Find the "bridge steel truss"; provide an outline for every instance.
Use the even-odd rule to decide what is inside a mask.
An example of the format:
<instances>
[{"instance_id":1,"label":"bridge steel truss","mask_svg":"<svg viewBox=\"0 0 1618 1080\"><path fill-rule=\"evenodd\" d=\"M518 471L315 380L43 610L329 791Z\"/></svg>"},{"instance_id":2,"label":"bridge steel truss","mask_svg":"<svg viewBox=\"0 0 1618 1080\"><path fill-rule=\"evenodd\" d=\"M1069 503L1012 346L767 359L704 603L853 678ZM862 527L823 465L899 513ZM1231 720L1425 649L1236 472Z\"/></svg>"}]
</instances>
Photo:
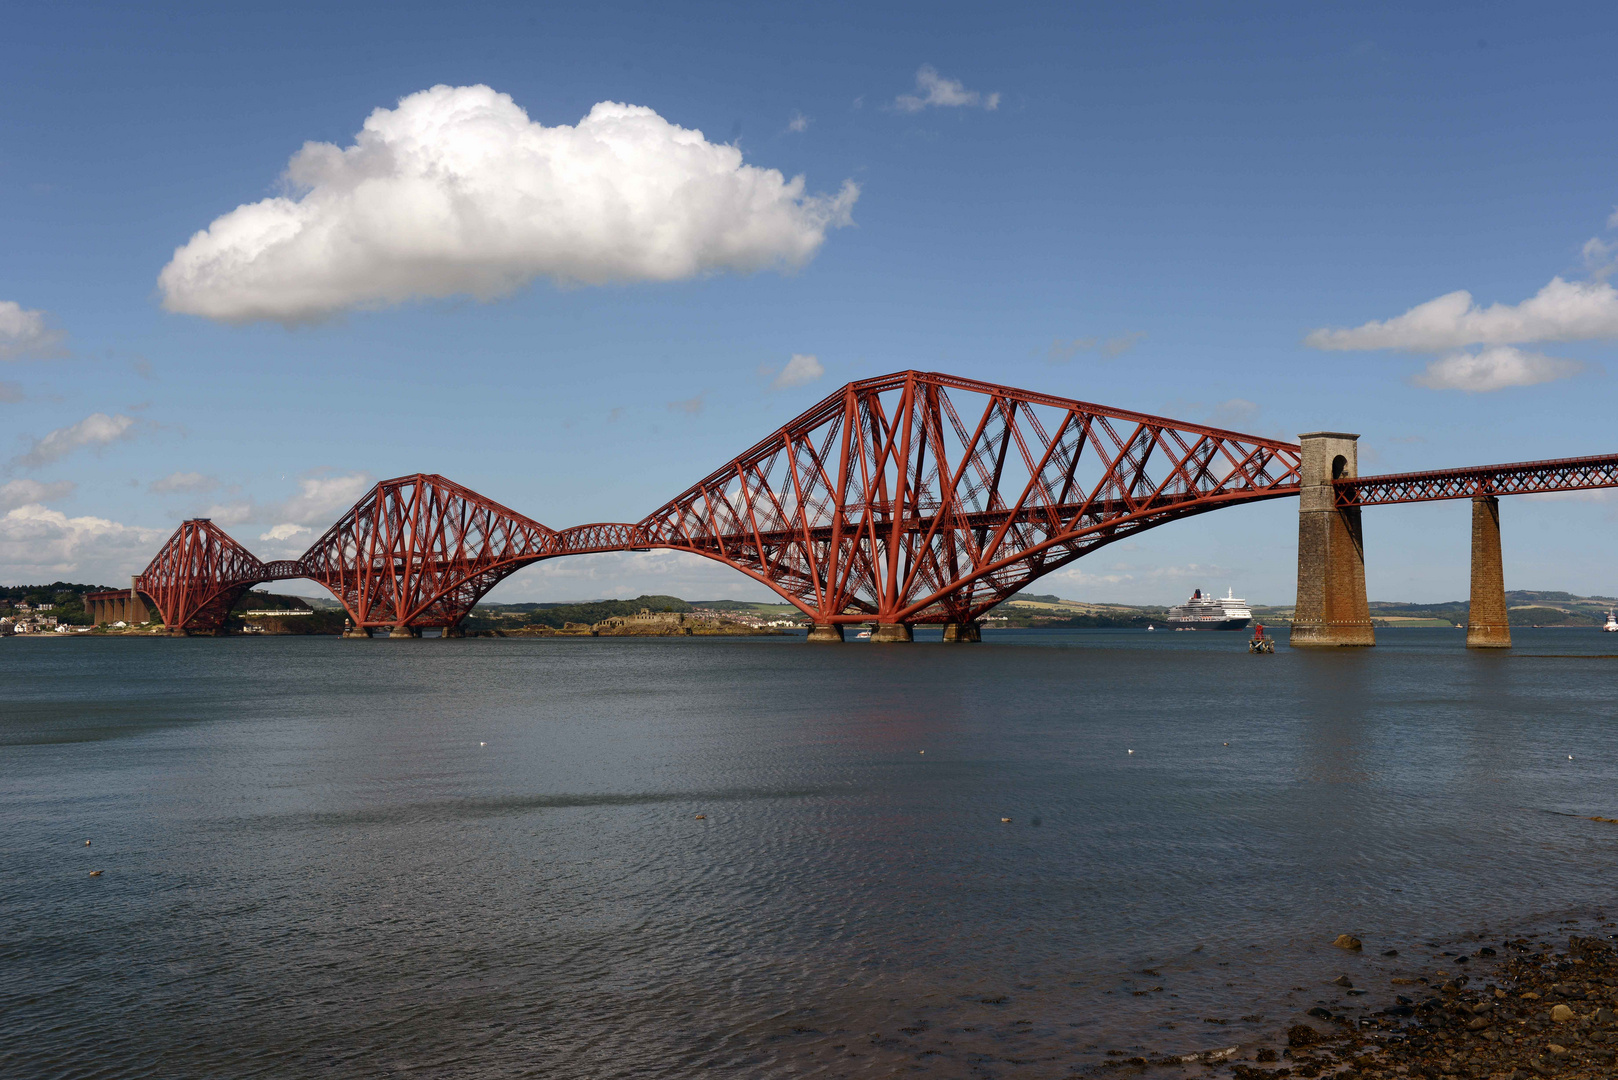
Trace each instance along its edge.
<instances>
[{"instance_id":1,"label":"bridge steel truss","mask_svg":"<svg viewBox=\"0 0 1618 1080\"><path fill-rule=\"evenodd\" d=\"M1297 494L1299 449L1293 444L939 374L909 371L850 384L660 508L622 537L598 536L593 525L561 534L568 550L584 550L584 540L688 551L726 564L772 588L818 624L970 622L1035 579L1107 544L1163 523L1236 503Z\"/></svg>"},{"instance_id":2,"label":"bridge steel truss","mask_svg":"<svg viewBox=\"0 0 1618 1080\"><path fill-rule=\"evenodd\" d=\"M298 559L263 563L206 518L185 521L135 582L174 632L219 631L242 592L266 581L308 577L332 591L357 628L453 629L496 582L528 563L565 555L660 549L688 552L723 563L765 584L823 627L858 622L967 624L1041 576L1112 542L1165 523L1231 505L1295 495L1300 491L1300 448L1294 444L935 373L908 371L848 384L640 521L551 529L438 475L418 474L380 482ZM1343 507L1618 486L1618 455L1343 479L1333 483L1333 501Z\"/></svg>"},{"instance_id":3,"label":"bridge steel truss","mask_svg":"<svg viewBox=\"0 0 1618 1080\"><path fill-rule=\"evenodd\" d=\"M1597 456L1374 476L1334 481L1335 504L1340 507L1366 506L1518 494L1546 493L1618 486L1618 455Z\"/></svg>"},{"instance_id":4,"label":"bridge steel truss","mask_svg":"<svg viewBox=\"0 0 1618 1080\"><path fill-rule=\"evenodd\" d=\"M217 630L240 593L264 581L310 577L334 593L356 627L454 627L494 584L525 564L562 555L664 548L713 558L765 584L820 624L970 622L1033 580L1100 547L1162 523L1240 503L1298 494L1300 449L1294 444L940 374L910 371L849 384L638 523L599 523L555 531L438 475L419 474L381 482L299 558L263 564L206 519L187 521L137 582L173 630Z\"/></svg>"},{"instance_id":5,"label":"bridge steel truss","mask_svg":"<svg viewBox=\"0 0 1618 1080\"><path fill-rule=\"evenodd\" d=\"M218 632L224 627L226 615L245 591L260 582L270 579L271 573L265 565L210 520L194 519L183 522L140 576L134 580L134 588L151 599L166 626L176 632L196 630Z\"/></svg>"}]
</instances>

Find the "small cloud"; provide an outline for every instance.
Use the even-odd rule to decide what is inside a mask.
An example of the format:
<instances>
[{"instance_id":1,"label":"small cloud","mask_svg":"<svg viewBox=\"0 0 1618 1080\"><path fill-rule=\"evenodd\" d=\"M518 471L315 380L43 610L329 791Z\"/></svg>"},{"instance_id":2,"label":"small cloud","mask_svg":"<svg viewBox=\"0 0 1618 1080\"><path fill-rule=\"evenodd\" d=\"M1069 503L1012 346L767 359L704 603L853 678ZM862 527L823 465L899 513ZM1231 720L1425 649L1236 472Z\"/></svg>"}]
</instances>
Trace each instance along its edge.
<instances>
[{"instance_id":1,"label":"small cloud","mask_svg":"<svg viewBox=\"0 0 1618 1080\"><path fill-rule=\"evenodd\" d=\"M1536 501L1552 501L1606 503L1618 499L1618 489L1607 488L1603 489L1590 489L1556 492L1547 492L1529 493L1523 496L1526 499Z\"/></svg>"},{"instance_id":2,"label":"small cloud","mask_svg":"<svg viewBox=\"0 0 1618 1080\"><path fill-rule=\"evenodd\" d=\"M156 494L187 493L201 494L213 491L220 485L216 478L195 472L175 472L166 477L152 482L148 487L149 491Z\"/></svg>"},{"instance_id":3,"label":"small cloud","mask_svg":"<svg viewBox=\"0 0 1618 1080\"><path fill-rule=\"evenodd\" d=\"M856 110L864 109L863 108L865 98L863 94L855 98L852 103L852 108Z\"/></svg>"},{"instance_id":4,"label":"small cloud","mask_svg":"<svg viewBox=\"0 0 1618 1080\"><path fill-rule=\"evenodd\" d=\"M981 107L988 111L996 110L1001 99L998 92L985 95L966 89L960 81L943 77L930 65L923 64L918 70L916 77L916 93L900 94L893 105L902 112L916 113L930 106L949 107Z\"/></svg>"},{"instance_id":5,"label":"small cloud","mask_svg":"<svg viewBox=\"0 0 1618 1080\"><path fill-rule=\"evenodd\" d=\"M64 333L48 326L46 311L23 308L15 301L0 301L0 360L48 359L66 355L59 345L66 338Z\"/></svg>"},{"instance_id":6,"label":"small cloud","mask_svg":"<svg viewBox=\"0 0 1618 1080\"><path fill-rule=\"evenodd\" d=\"M1103 339L1093 337L1072 339L1067 341L1054 338L1047 357L1051 363L1062 363L1070 360L1081 351L1097 351L1107 358L1115 358L1128 352L1147 337L1147 333L1138 331Z\"/></svg>"},{"instance_id":7,"label":"small cloud","mask_svg":"<svg viewBox=\"0 0 1618 1080\"><path fill-rule=\"evenodd\" d=\"M131 366L137 375L143 379L155 381L155 376L153 367L151 363L142 357L133 362Z\"/></svg>"},{"instance_id":8,"label":"small cloud","mask_svg":"<svg viewBox=\"0 0 1618 1080\"><path fill-rule=\"evenodd\" d=\"M1242 398L1233 398L1217 404L1209 411L1209 419L1211 426L1232 430L1248 425L1255 419L1260 410L1260 406L1253 402Z\"/></svg>"},{"instance_id":9,"label":"small cloud","mask_svg":"<svg viewBox=\"0 0 1618 1080\"><path fill-rule=\"evenodd\" d=\"M690 399L667 402L667 408L672 412L679 412L694 415L700 414L705 406L705 392Z\"/></svg>"},{"instance_id":10,"label":"small cloud","mask_svg":"<svg viewBox=\"0 0 1618 1080\"><path fill-rule=\"evenodd\" d=\"M1487 346L1618 338L1618 290L1605 281L1569 282L1557 276L1533 297L1515 305L1495 304L1483 309L1475 304L1469 291L1455 291L1414 307L1402 315L1348 329L1321 328L1306 335L1305 344L1321 350L1367 350L1388 349L1413 352L1434 352L1474 345Z\"/></svg>"},{"instance_id":11,"label":"small cloud","mask_svg":"<svg viewBox=\"0 0 1618 1080\"><path fill-rule=\"evenodd\" d=\"M86 447L103 447L133 436L136 420L124 415L109 416L103 413L96 413L73 425L52 431L42 438L34 441L28 451L11 460L12 467L34 468L57 461L78 449Z\"/></svg>"},{"instance_id":12,"label":"small cloud","mask_svg":"<svg viewBox=\"0 0 1618 1080\"><path fill-rule=\"evenodd\" d=\"M319 524L323 527L334 521L357 502L375 483L366 472L331 476L305 477L299 480L299 494L281 504L273 515L297 523Z\"/></svg>"},{"instance_id":13,"label":"small cloud","mask_svg":"<svg viewBox=\"0 0 1618 1080\"><path fill-rule=\"evenodd\" d=\"M780 390L804 385L819 379L826 373L824 367L813 354L793 354L771 384L771 390Z\"/></svg>"},{"instance_id":14,"label":"small cloud","mask_svg":"<svg viewBox=\"0 0 1618 1080\"><path fill-rule=\"evenodd\" d=\"M0 511L8 511L16 507L34 504L41 504L65 497L73 491L76 485L68 480L45 484L31 479L19 479L11 481L0 487Z\"/></svg>"},{"instance_id":15,"label":"small cloud","mask_svg":"<svg viewBox=\"0 0 1618 1080\"><path fill-rule=\"evenodd\" d=\"M210 519L222 527L227 528L252 521L258 515L257 506L250 500L246 502L212 505L200 516Z\"/></svg>"},{"instance_id":16,"label":"small cloud","mask_svg":"<svg viewBox=\"0 0 1618 1080\"><path fill-rule=\"evenodd\" d=\"M800 111L795 111L788 123L787 130L791 132L801 133L807 130L812 122L812 118L806 116Z\"/></svg>"},{"instance_id":17,"label":"small cloud","mask_svg":"<svg viewBox=\"0 0 1618 1080\"><path fill-rule=\"evenodd\" d=\"M1454 389L1470 392L1486 392L1512 387L1529 386L1569 377L1587 369L1577 361L1556 358L1507 346L1496 346L1475 353L1459 352L1432 361L1422 373L1414 377L1415 384L1432 389Z\"/></svg>"},{"instance_id":18,"label":"small cloud","mask_svg":"<svg viewBox=\"0 0 1618 1080\"><path fill-rule=\"evenodd\" d=\"M0 380L0 403L16 403L25 400L25 394L20 384Z\"/></svg>"},{"instance_id":19,"label":"small cloud","mask_svg":"<svg viewBox=\"0 0 1618 1080\"><path fill-rule=\"evenodd\" d=\"M263 541L285 541L306 534L312 534L313 530L309 527L290 522L276 525L258 538Z\"/></svg>"},{"instance_id":20,"label":"small cloud","mask_svg":"<svg viewBox=\"0 0 1618 1080\"><path fill-rule=\"evenodd\" d=\"M1607 220L1606 224L1609 229L1618 229L1618 206L1615 206L1614 210Z\"/></svg>"}]
</instances>

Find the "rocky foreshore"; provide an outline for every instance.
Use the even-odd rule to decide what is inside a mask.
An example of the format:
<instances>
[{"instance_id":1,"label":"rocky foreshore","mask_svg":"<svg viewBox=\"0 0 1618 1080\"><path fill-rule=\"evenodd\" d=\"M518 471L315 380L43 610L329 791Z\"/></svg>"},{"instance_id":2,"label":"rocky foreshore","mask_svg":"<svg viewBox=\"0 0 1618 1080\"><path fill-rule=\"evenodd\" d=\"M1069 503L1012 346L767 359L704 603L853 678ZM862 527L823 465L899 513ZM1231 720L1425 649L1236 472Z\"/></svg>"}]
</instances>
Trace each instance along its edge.
<instances>
[{"instance_id":1,"label":"rocky foreshore","mask_svg":"<svg viewBox=\"0 0 1618 1080\"><path fill-rule=\"evenodd\" d=\"M1338 1080L1535 1080L1540 1077L1585 1080L1618 1077L1618 954L1614 950L1614 922L1603 922L1593 936L1570 935L1560 949L1540 935L1486 942L1481 934L1435 957L1436 964L1386 977L1387 987L1356 986L1346 974L1333 981L1340 994L1353 1000L1375 994L1372 1004L1311 1008L1304 1021L1253 1045L1167 1059L1117 1058L1102 1068L1109 1073L1180 1071L1201 1065L1204 1075L1227 1075L1239 1080L1266 1080L1271 1077L1334 1078ZM1358 951L1358 941L1340 939L1339 946ZM1381 955L1397 959L1395 949Z\"/></svg>"}]
</instances>

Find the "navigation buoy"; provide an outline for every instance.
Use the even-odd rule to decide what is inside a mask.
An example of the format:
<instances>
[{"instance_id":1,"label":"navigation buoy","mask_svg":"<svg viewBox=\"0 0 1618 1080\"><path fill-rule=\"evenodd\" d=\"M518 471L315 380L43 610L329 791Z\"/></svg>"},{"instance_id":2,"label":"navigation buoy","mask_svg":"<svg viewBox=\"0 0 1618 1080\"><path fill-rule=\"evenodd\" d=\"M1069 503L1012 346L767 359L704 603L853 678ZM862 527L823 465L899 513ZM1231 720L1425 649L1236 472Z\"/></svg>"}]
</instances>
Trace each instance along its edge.
<instances>
[{"instance_id":1,"label":"navigation buoy","mask_svg":"<svg viewBox=\"0 0 1618 1080\"><path fill-rule=\"evenodd\" d=\"M1131 749L1127 749L1127 754L1131 754L1131 755L1135 752Z\"/></svg>"},{"instance_id":2,"label":"navigation buoy","mask_svg":"<svg viewBox=\"0 0 1618 1080\"><path fill-rule=\"evenodd\" d=\"M84 845L87 846L91 846L92 841L88 839L84 841Z\"/></svg>"},{"instance_id":3,"label":"navigation buoy","mask_svg":"<svg viewBox=\"0 0 1618 1080\"><path fill-rule=\"evenodd\" d=\"M482 742L480 741L479 745L481 746L479 747L486 747L486 742Z\"/></svg>"}]
</instances>

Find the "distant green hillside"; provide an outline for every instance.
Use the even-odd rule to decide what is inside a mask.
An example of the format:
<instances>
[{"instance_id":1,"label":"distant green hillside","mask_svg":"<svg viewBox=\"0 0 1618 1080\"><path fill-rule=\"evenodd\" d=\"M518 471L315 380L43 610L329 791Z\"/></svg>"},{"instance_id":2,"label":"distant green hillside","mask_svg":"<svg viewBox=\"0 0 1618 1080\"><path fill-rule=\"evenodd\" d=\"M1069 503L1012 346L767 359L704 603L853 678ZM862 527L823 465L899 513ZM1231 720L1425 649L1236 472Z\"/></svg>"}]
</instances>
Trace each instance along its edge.
<instances>
[{"instance_id":1,"label":"distant green hillside","mask_svg":"<svg viewBox=\"0 0 1618 1080\"><path fill-rule=\"evenodd\" d=\"M996 609L995 614L1009 616L1008 625L1034 625L1045 626L1082 625L1063 621L1080 614L1090 614L1102 620L1097 625L1136 625L1163 618L1166 609L1148 606L1098 605L1044 595L1022 593L1011 598ZM1602 596L1578 596L1564 591L1512 590L1506 593L1509 624L1519 626L1597 626L1604 623L1607 611L1618 606L1618 599ZM1372 601L1368 604L1373 623L1382 626L1466 626L1470 601L1421 604L1392 601ZM1256 621L1283 624L1291 620L1293 605L1250 605Z\"/></svg>"}]
</instances>

